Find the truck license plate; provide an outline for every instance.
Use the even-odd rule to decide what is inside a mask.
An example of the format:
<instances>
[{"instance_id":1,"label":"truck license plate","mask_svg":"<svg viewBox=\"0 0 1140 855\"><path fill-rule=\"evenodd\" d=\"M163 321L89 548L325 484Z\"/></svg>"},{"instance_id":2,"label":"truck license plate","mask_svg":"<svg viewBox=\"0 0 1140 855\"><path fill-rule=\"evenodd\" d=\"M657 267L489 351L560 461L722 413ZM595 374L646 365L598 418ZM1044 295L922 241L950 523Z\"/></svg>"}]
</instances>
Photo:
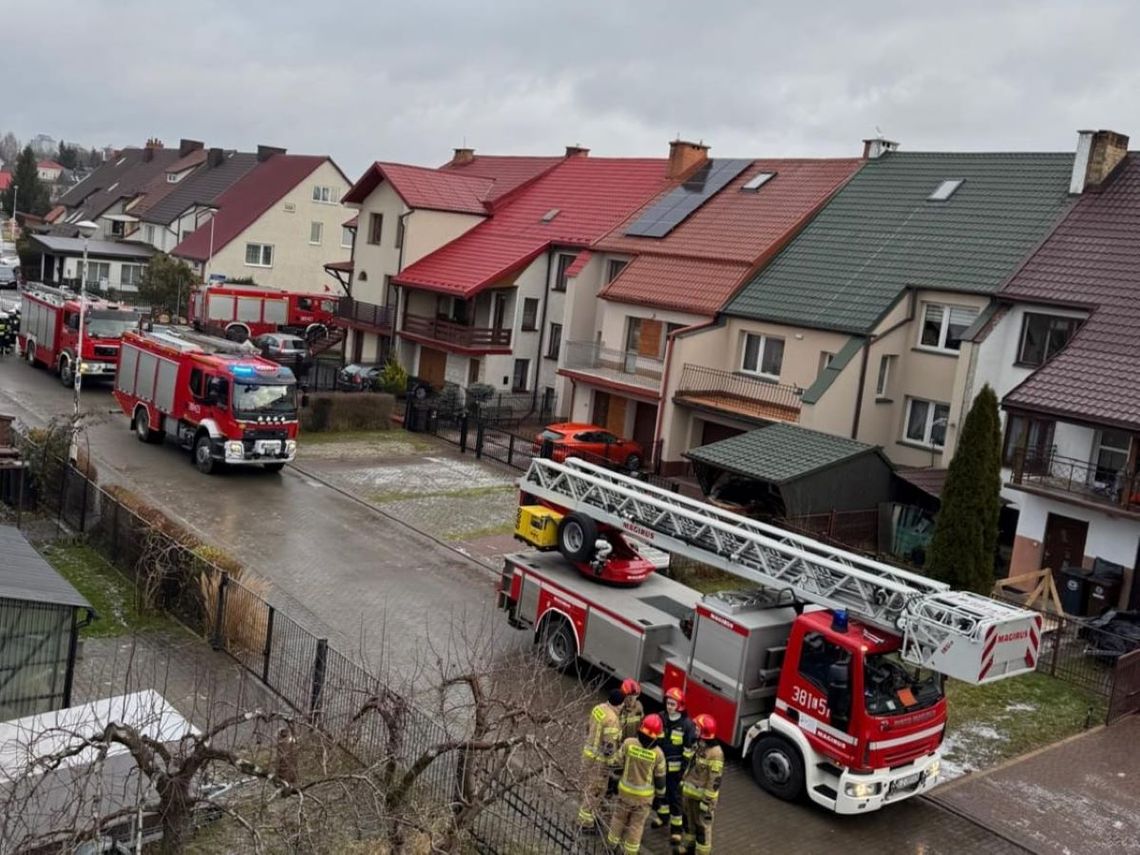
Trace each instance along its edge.
<instances>
[{"instance_id":1,"label":"truck license plate","mask_svg":"<svg viewBox=\"0 0 1140 855\"><path fill-rule=\"evenodd\" d=\"M266 454L267 453L279 453L281 448L281 441L260 441L258 444L260 453Z\"/></svg>"},{"instance_id":2,"label":"truck license plate","mask_svg":"<svg viewBox=\"0 0 1140 855\"><path fill-rule=\"evenodd\" d=\"M922 778L922 773L915 773L895 780L891 785L890 790L892 792L906 791L914 788L919 784Z\"/></svg>"}]
</instances>

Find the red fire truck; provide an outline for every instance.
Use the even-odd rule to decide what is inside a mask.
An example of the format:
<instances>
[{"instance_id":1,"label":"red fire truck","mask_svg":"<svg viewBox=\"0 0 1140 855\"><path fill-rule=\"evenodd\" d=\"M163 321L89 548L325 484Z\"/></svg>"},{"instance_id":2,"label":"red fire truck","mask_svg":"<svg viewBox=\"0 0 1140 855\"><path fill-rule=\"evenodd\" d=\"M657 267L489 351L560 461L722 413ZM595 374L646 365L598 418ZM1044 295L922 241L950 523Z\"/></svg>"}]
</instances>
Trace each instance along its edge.
<instances>
[{"instance_id":1,"label":"red fire truck","mask_svg":"<svg viewBox=\"0 0 1140 855\"><path fill-rule=\"evenodd\" d=\"M98 299L87 298L82 311L84 323L82 354L78 354L79 340L80 298L73 292L42 285L32 285L21 293L21 325L18 337L19 351L30 365L41 364L56 372L63 385L70 388L74 383L76 366L85 378L108 379L114 376L119 357L120 340L124 332L138 327L141 313L131 307Z\"/></svg>"},{"instance_id":2,"label":"red fire truck","mask_svg":"<svg viewBox=\"0 0 1140 855\"><path fill-rule=\"evenodd\" d=\"M274 288L223 283L199 286L190 293L189 319L195 329L208 331L236 341L243 341L265 333L281 331L297 334L309 341L325 338L336 325L338 299L328 294L310 294L289 292Z\"/></svg>"},{"instance_id":3,"label":"red fire truck","mask_svg":"<svg viewBox=\"0 0 1140 855\"><path fill-rule=\"evenodd\" d=\"M740 749L762 789L791 801L806 792L812 800L840 814L865 813L925 791L937 781L947 718L942 676L980 684L1034 670L1042 634L1041 616L973 593L951 591L945 584L695 501L577 459L558 463L538 457L522 479L516 535L541 551L506 557L498 600L512 626L531 632L549 664L564 670L580 659L614 676L639 679L644 693L659 701L672 686L684 689L689 712L713 714L721 740ZM619 584L621 575L667 564L669 555L684 556L730 573L759 588L705 595L653 571L637 584Z\"/></svg>"},{"instance_id":4,"label":"red fire truck","mask_svg":"<svg viewBox=\"0 0 1140 855\"><path fill-rule=\"evenodd\" d=\"M297 383L290 369L257 356L248 346L198 333L187 328L155 327L150 330L125 334L113 393L141 442L161 442L169 432L181 447L192 451L195 466L208 475L223 465L258 465L276 472L295 457L298 426Z\"/></svg>"}]
</instances>

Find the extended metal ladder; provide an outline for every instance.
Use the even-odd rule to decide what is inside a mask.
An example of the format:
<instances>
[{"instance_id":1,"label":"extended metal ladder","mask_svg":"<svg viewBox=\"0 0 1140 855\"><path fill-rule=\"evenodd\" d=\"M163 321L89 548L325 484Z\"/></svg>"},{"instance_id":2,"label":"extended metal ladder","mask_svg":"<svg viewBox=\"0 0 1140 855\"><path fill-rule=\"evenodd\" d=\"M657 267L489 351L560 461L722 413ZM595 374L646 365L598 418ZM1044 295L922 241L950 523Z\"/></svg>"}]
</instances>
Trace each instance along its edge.
<instances>
[{"instance_id":1,"label":"extended metal ladder","mask_svg":"<svg viewBox=\"0 0 1140 855\"><path fill-rule=\"evenodd\" d=\"M520 482L521 490L557 507L576 512L626 532L668 552L688 557L765 587L790 590L799 600L848 612L866 624L903 635L902 655L909 661L976 684L1033 669L1040 628L1032 657L1015 655L989 641L1027 631L1034 614L972 593L951 591L946 584L696 501L575 458L564 464L536 457Z\"/></svg>"}]
</instances>

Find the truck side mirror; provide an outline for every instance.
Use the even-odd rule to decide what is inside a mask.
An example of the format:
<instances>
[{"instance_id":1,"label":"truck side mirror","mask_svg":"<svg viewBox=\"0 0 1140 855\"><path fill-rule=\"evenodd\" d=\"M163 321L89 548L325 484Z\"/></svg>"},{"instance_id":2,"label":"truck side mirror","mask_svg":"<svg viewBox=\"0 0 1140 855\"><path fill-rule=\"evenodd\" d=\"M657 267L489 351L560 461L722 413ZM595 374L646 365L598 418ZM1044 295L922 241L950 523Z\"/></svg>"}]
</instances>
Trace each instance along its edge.
<instances>
[{"instance_id":1,"label":"truck side mirror","mask_svg":"<svg viewBox=\"0 0 1140 855\"><path fill-rule=\"evenodd\" d=\"M834 663L829 666L828 673L828 705L831 717L831 724L846 730L850 720L851 706L851 696L849 680L849 671L847 663Z\"/></svg>"}]
</instances>

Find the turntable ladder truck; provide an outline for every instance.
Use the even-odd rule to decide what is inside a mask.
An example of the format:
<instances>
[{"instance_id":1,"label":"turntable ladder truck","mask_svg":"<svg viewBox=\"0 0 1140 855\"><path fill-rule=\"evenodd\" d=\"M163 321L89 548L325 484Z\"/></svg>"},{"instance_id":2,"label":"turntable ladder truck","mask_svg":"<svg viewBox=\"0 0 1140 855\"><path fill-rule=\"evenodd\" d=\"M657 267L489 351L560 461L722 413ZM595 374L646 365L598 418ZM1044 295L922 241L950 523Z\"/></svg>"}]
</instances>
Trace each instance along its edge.
<instances>
[{"instance_id":1,"label":"turntable ladder truck","mask_svg":"<svg viewBox=\"0 0 1140 855\"><path fill-rule=\"evenodd\" d=\"M644 693L659 701L670 687L683 688L690 714L713 714L721 740L740 749L759 784L772 795L793 800L802 794L840 814L865 813L928 790L938 780L947 713L942 676L980 685L1035 669L1042 633L1040 615L977 594L950 590L948 585L677 494L581 460L560 463L537 457L521 480L516 536L540 550L506 556L498 600L512 626L533 632L549 665L567 669L579 659L615 676L639 679ZM756 589L704 594L655 572L669 557L693 560L736 576Z\"/></svg>"}]
</instances>

